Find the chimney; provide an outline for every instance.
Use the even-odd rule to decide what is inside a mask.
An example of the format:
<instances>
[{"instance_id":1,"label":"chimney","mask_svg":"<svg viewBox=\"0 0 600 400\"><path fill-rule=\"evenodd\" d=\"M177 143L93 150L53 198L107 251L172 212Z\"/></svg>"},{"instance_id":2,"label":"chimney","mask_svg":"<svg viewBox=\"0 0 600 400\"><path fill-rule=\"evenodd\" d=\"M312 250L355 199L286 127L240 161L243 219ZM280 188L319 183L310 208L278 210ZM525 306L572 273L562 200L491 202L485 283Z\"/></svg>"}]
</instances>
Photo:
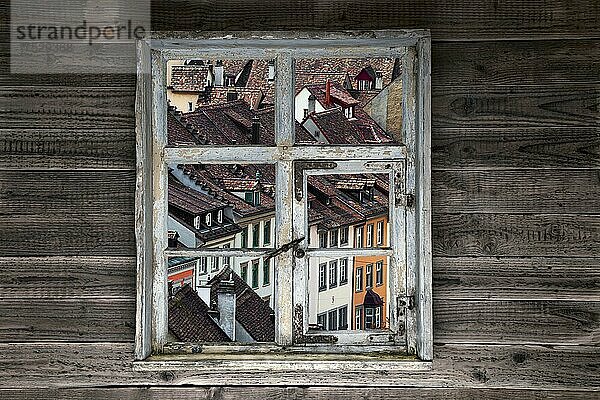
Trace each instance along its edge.
<instances>
[{"instance_id":1,"label":"chimney","mask_svg":"<svg viewBox=\"0 0 600 400\"><path fill-rule=\"evenodd\" d=\"M176 248L177 246L178 240L180 236L177 231L168 231L168 247L171 248Z\"/></svg>"},{"instance_id":2,"label":"chimney","mask_svg":"<svg viewBox=\"0 0 600 400\"><path fill-rule=\"evenodd\" d=\"M251 132L251 143L254 144L259 144L260 138L260 121L258 116L254 115L252 119Z\"/></svg>"},{"instance_id":3,"label":"chimney","mask_svg":"<svg viewBox=\"0 0 600 400\"><path fill-rule=\"evenodd\" d=\"M217 307L219 314L219 319L218 323L221 328L233 342L237 339L235 338L236 310L236 297L234 283L230 274L227 281L221 280L218 285L217 292Z\"/></svg>"},{"instance_id":4,"label":"chimney","mask_svg":"<svg viewBox=\"0 0 600 400\"><path fill-rule=\"evenodd\" d=\"M330 105L331 103L331 93L330 95L331 89L331 81L328 79L327 78L326 84L325 103L326 105Z\"/></svg>"},{"instance_id":5,"label":"chimney","mask_svg":"<svg viewBox=\"0 0 600 400\"><path fill-rule=\"evenodd\" d=\"M375 89L381 90L382 88L383 90L383 75L381 71L376 71Z\"/></svg>"},{"instance_id":6,"label":"chimney","mask_svg":"<svg viewBox=\"0 0 600 400\"><path fill-rule=\"evenodd\" d=\"M224 70L223 63L221 60L217 60L215 66L213 70L214 72L214 86L223 86L224 84Z\"/></svg>"},{"instance_id":7,"label":"chimney","mask_svg":"<svg viewBox=\"0 0 600 400\"><path fill-rule=\"evenodd\" d=\"M308 99L308 114L315 113L316 96L315 98L315 96L311 94Z\"/></svg>"},{"instance_id":8,"label":"chimney","mask_svg":"<svg viewBox=\"0 0 600 400\"><path fill-rule=\"evenodd\" d=\"M210 305L210 287L205 284L207 282L199 282L201 283L197 286L196 291L198 295L203 301L206 305Z\"/></svg>"},{"instance_id":9,"label":"chimney","mask_svg":"<svg viewBox=\"0 0 600 400\"><path fill-rule=\"evenodd\" d=\"M268 64L268 81L272 82L275 78L275 65L274 60L270 60Z\"/></svg>"}]
</instances>

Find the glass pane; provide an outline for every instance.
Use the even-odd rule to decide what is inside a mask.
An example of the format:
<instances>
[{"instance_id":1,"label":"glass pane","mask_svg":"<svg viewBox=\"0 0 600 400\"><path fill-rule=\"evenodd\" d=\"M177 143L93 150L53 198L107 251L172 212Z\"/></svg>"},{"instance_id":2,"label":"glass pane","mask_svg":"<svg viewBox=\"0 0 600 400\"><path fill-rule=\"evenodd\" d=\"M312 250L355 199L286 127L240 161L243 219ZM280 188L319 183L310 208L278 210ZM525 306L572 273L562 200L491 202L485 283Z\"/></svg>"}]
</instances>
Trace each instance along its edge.
<instances>
[{"instance_id":1,"label":"glass pane","mask_svg":"<svg viewBox=\"0 0 600 400\"><path fill-rule=\"evenodd\" d=\"M246 343L274 341L274 313L273 308L274 278L273 261L262 258L242 257L198 257L194 258L172 257L168 259L168 321L170 340L185 342L239 342Z\"/></svg>"},{"instance_id":2,"label":"glass pane","mask_svg":"<svg viewBox=\"0 0 600 400\"><path fill-rule=\"evenodd\" d=\"M388 274L389 256L341 256L337 257L309 257L309 330L314 331L344 331L383 330L389 327L388 317L389 313L388 300L390 293L388 282Z\"/></svg>"},{"instance_id":3,"label":"glass pane","mask_svg":"<svg viewBox=\"0 0 600 400\"><path fill-rule=\"evenodd\" d=\"M400 58L320 58L316 59L297 59L295 65L295 108L296 134L295 143L300 144L379 144L400 143L402 136L402 67Z\"/></svg>"},{"instance_id":4,"label":"glass pane","mask_svg":"<svg viewBox=\"0 0 600 400\"><path fill-rule=\"evenodd\" d=\"M309 248L366 248L389 247L389 177L385 174L331 174L329 175L309 175L307 183L308 192L307 203L309 222Z\"/></svg>"},{"instance_id":5,"label":"glass pane","mask_svg":"<svg viewBox=\"0 0 600 400\"><path fill-rule=\"evenodd\" d=\"M167 96L169 107L167 119L168 145L222 145L226 146L258 144L263 145L274 145L274 93L275 65L273 60L220 60L170 60L167 64Z\"/></svg>"},{"instance_id":6,"label":"glass pane","mask_svg":"<svg viewBox=\"0 0 600 400\"><path fill-rule=\"evenodd\" d=\"M274 248L275 202L274 198L275 182L275 170L272 164L180 164L169 166L168 181L168 241L170 249L227 248Z\"/></svg>"}]
</instances>

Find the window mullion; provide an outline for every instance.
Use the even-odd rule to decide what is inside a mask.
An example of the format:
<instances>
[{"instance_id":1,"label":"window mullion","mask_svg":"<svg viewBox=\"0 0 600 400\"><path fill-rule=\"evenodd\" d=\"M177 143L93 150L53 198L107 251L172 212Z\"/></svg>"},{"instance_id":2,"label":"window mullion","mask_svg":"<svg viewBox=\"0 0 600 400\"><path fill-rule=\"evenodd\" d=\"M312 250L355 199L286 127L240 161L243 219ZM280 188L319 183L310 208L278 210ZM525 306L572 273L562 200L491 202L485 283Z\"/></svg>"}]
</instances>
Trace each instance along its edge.
<instances>
[{"instance_id":1,"label":"window mullion","mask_svg":"<svg viewBox=\"0 0 600 400\"><path fill-rule=\"evenodd\" d=\"M275 224L275 247L280 246L291 241L293 236L292 219L293 167L288 151L293 144L294 135L293 100L294 91L293 86L293 63L291 55L287 53L280 53L276 59L275 96L275 141L279 151L280 159L276 162L275 203L276 207ZM280 345L292 345L292 275L293 253L288 251L277 256L275 262L275 341Z\"/></svg>"}]
</instances>

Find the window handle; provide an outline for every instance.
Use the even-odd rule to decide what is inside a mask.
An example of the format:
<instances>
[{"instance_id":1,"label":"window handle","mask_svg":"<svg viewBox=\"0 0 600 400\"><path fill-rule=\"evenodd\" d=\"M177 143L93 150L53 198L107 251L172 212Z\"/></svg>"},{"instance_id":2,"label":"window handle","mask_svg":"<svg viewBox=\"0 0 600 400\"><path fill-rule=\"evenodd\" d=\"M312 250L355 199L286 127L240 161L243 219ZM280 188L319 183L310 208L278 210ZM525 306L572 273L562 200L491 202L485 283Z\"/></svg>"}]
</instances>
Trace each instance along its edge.
<instances>
[{"instance_id":1,"label":"window handle","mask_svg":"<svg viewBox=\"0 0 600 400\"><path fill-rule=\"evenodd\" d=\"M295 239L290 242L283 245L268 254L266 260L268 260L280 254L288 251L293 248L294 250L294 255L299 258L303 257L305 253L303 249L299 248L299 244L306 238L301 236L301 238Z\"/></svg>"}]
</instances>

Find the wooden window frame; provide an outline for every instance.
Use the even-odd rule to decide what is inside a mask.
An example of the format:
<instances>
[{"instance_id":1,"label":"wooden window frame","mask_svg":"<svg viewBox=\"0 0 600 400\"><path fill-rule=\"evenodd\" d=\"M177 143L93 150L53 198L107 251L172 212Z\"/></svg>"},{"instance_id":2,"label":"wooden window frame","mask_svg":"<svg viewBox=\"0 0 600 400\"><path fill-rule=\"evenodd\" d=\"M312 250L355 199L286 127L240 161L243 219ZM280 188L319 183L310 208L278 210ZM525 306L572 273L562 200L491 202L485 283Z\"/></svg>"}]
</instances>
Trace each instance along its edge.
<instances>
[{"instance_id":1,"label":"wooden window frame","mask_svg":"<svg viewBox=\"0 0 600 400\"><path fill-rule=\"evenodd\" d=\"M431 276L430 153L430 34L423 30L332 33L239 33L228 35L206 33L180 38L178 33L161 33L138 42L138 72L136 106L137 173L136 186L137 294L135 358L134 368L138 370L212 370L216 367L235 378L235 371L246 370L281 373L281 383L292 384L303 381L302 373L320 370L332 379L341 371L393 371L430 369L433 356ZM376 352L357 355L347 354L324 354L319 359L305 358L318 349L311 345L298 346L294 339L294 313L293 284L304 284L291 268L277 268L278 264L292 266L294 258L290 251L279 254L274 261L276 296L276 350L286 346L288 352L273 351L270 362L257 363L252 351L264 351L265 346L209 346L190 361L166 354L166 260L169 255L206 256L264 256L269 250L206 249L179 251L167 250L166 241L167 189L167 165L176 163L213 162L238 163L242 161L276 164L276 182L281 189L276 192L275 247L293 240L296 230L292 216L300 208L294 203L293 160L326 160L334 151L337 159L349 160L389 158L390 151L381 146L295 146L293 136L293 61L296 57L401 57L403 61L403 142L400 150L406 176L390 189L390 197L406 206L406 222L401 237L406 237L405 284L403 295L390 299L404 315L407 353L385 358ZM168 147L166 137L166 60L193 58L249 58L276 59L276 147L237 146L234 153L227 148L205 148ZM199 374L194 382L211 384ZM341 346L338 350L343 353L349 350Z\"/></svg>"}]
</instances>

